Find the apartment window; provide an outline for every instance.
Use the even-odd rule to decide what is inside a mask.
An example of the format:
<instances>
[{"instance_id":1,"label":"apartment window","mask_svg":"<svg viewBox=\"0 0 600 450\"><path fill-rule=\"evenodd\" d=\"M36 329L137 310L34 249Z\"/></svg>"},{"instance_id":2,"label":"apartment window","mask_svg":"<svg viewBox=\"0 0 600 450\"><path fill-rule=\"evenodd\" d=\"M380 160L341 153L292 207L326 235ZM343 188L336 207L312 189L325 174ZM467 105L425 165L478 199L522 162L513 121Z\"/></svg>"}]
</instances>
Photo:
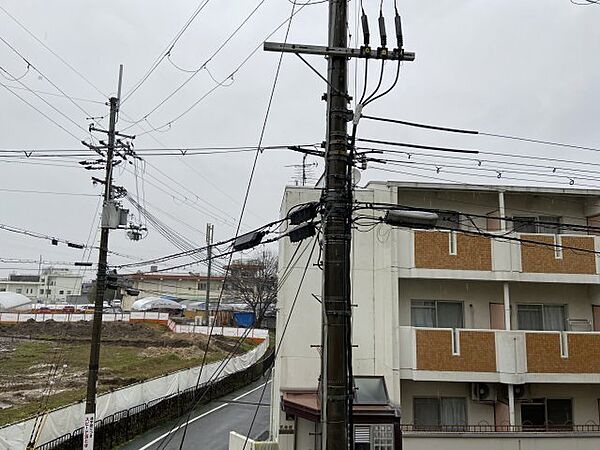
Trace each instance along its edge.
<instances>
[{"instance_id":1,"label":"apartment window","mask_svg":"<svg viewBox=\"0 0 600 450\"><path fill-rule=\"evenodd\" d=\"M206 290L207 286L207 283L206 282L202 282L200 283L199 284L199 288L197 289L202 290Z\"/></svg>"},{"instance_id":2,"label":"apartment window","mask_svg":"<svg viewBox=\"0 0 600 450\"><path fill-rule=\"evenodd\" d=\"M521 422L524 429L533 430L559 430L572 429L573 422L572 409L572 399L535 399L530 402L521 404Z\"/></svg>"},{"instance_id":3,"label":"apartment window","mask_svg":"<svg viewBox=\"0 0 600 450\"><path fill-rule=\"evenodd\" d=\"M71 290L67 290L67 295L71 295L72 293L72 291Z\"/></svg>"},{"instance_id":4,"label":"apartment window","mask_svg":"<svg viewBox=\"0 0 600 450\"><path fill-rule=\"evenodd\" d=\"M466 399L462 397L418 397L413 399L413 420L416 429L438 429L442 427L450 427L451 432L453 427L459 429L463 427L467 424Z\"/></svg>"},{"instance_id":5,"label":"apartment window","mask_svg":"<svg viewBox=\"0 0 600 450\"><path fill-rule=\"evenodd\" d=\"M355 425L354 430L354 450L394 450L394 432L393 425L389 424L378 424L376 425Z\"/></svg>"},{"instance_id":6,"label":"apartment window","mask_svg":"<svg viewBox=\"0 0 600 450\"><path fill-rule=\"evenodd\" d=\"M463 303L454 301L433 301L413 300L411 303L411 325L417 327L455 328L464 328Z\"/></svg>"},{"instance_id":7,"label":"apartment window","mask_svg":"<svg viewBox=\"0 0 600 450\"><path fill-rule=\"evenodd\" d=\"M535 233L558 234L562 231L560 226L561 218L557 216L513 216L513 228L515 232L524 233Z\"/></svg>"},{"instance_id":8,"label":"apartment window","mask_svg":"<svg viewBox=\"0 0 600 450\"><path fill-rule=\"evenodd\" d=\"M43 295L44 293L44 289L40 289L39 292L40 295Z\"/></svg>"},{"instance_id":9,"label":"apartment window","mask_svg":"<svg viewBox=\"0 0 600 450\"><path fill-rule=\"evenodd\" d=\"M560 227L560 217L556 216L539 216L539 220L538 229L537 233L558 234L561 232Z\"/></svg>"},{"instance_id":10,"label":"apartment window","mask_svg":"<svg viewBox=\"0 0 600 450\"><path fill-rule=\"evenodd\" d=\"M17 288L16 291L16 293L21 294L22 292L22 288Z\"/></svg>"},{"instance_id":11,"label":"apartment window","mask_svg":"<svg viewBox=\"0 0 600 450\"><path fill-rule=\"evenodd\" d=\"M64 294L64 290L60 290L59 293L59 295L63 295Z\"/></svg>"},{"instance_id":12,"label":"apartment window","mask_svg":"<svg viewBox=\"0 0 600 450\"><path fill-rule=\"evenodd\" d=\"M559 331L566 331L566 305L536 304L522 304L517 306L518 323L519 329L524 330Z\"/></svg>"},{"instance_id":13,"label":"apartment window","mask_svg":"<svg viewBox=\"0 0 600 450\"><path fill-rule=\"evenodd\" d=\"M6 288L0 288L0 292L6 292Z\"/></svg>"}]
</instances>

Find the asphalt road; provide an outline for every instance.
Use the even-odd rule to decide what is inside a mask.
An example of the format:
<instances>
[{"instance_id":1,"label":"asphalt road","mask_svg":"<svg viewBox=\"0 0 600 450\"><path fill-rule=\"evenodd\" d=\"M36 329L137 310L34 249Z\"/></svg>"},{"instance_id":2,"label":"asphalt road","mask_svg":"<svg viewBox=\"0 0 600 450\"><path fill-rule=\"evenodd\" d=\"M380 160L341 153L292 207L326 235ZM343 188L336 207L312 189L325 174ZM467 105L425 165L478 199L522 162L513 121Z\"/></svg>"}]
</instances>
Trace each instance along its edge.
<instances>
[{"instance_id":1,"label":"asphalt road","mask_svg":"<svg viewBox=\"0 0 600 450\"><path fill-rule=\"evenodd\" d=\"M243 435L247 434L263 390L264 379L249 386L208 404L194 411L190 416L183 448L187 450L227 450L229 441L229 431L235 431ZM178 450L187 418L183 418L178 421L169 422L140 436L119 448L123 450ZM250 437L256 439L268 431L269 423L269 406L260 406ZM270 404L270 381L266 386L261 404Z\"/></svg>"}]
</instances>

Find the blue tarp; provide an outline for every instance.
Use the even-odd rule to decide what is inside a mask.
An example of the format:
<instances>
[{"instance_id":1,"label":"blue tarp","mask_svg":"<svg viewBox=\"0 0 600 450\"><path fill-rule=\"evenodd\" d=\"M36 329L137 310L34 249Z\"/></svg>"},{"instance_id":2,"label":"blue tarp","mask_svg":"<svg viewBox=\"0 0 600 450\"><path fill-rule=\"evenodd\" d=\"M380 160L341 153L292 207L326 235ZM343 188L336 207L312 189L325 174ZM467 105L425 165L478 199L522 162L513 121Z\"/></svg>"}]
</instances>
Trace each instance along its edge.
<instances>
[{"instance_id":1,"label":"blue tarp","mask_svg":"<svg viewBox=\"0 0 600 450\"><path fill-rule=\"evenodd\" d=\"M236 312L233 314L234 320L238 327L245 328L249 328L254 324L255 320L255 316L253 312Z\"/></svg>"}]
</instances>

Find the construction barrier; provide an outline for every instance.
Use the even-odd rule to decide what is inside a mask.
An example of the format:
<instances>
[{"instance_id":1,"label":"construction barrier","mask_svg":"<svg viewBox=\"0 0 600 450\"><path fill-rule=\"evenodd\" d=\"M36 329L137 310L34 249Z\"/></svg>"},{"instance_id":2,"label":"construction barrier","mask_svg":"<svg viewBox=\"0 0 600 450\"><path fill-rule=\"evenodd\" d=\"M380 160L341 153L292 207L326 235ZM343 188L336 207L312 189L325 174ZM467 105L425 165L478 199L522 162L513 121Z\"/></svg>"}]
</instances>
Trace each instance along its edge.
<instances>
[{"instance_id":1,"label":"construction barrier","mask_svg":"<svg viewBox=\"0 0 600 450\"><path fill-rule=\"evenodd\" d=\"M200 366L179 371L169 375L131 385L97 397L95 449L112 448L115 438L124 434L130 438L150 427L155 420L177 417L191 404L199 392L210 386L206 400L229 392L242 386L249 381L243 374L256 374L251 369L264 359L269 347L268 338L251 351L233 358L205 365L200 376ZM37 441L45 444L35 448L46 450L58 448L81 448L81 434L85 403L84 401L49 412L44 419L44 426ZM0 449L25 449L29 441L35 420L34 418L0 428ZM107 432L108 428L118 430L115 436ZM123 429L122 418L128 418L127 425ZM235 374L242 374L232 378Z\"/></svg>"}]
</instances>

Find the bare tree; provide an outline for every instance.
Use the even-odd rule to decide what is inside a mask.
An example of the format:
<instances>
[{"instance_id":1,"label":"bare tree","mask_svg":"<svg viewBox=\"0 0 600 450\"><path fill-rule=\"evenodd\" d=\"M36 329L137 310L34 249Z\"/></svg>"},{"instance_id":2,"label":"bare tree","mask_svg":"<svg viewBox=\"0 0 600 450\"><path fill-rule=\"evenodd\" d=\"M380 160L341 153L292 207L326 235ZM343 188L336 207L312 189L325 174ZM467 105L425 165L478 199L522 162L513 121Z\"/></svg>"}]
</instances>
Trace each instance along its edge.
<instances>
[{"instance_id":1,"label":"bare tree","mask_svg":"<svg viewBox=\"0 0 600 450\"><path fill-rule=\"evenodd\" d=\"M278 265L277 256L267 249L255 258L233 263L229 266L229 281L231 293L242 301L251 309L255 316L255 326L260 327L267 311L270 307L276 303L277 295L277 275Z\"/></svg>"}]
</instances>

